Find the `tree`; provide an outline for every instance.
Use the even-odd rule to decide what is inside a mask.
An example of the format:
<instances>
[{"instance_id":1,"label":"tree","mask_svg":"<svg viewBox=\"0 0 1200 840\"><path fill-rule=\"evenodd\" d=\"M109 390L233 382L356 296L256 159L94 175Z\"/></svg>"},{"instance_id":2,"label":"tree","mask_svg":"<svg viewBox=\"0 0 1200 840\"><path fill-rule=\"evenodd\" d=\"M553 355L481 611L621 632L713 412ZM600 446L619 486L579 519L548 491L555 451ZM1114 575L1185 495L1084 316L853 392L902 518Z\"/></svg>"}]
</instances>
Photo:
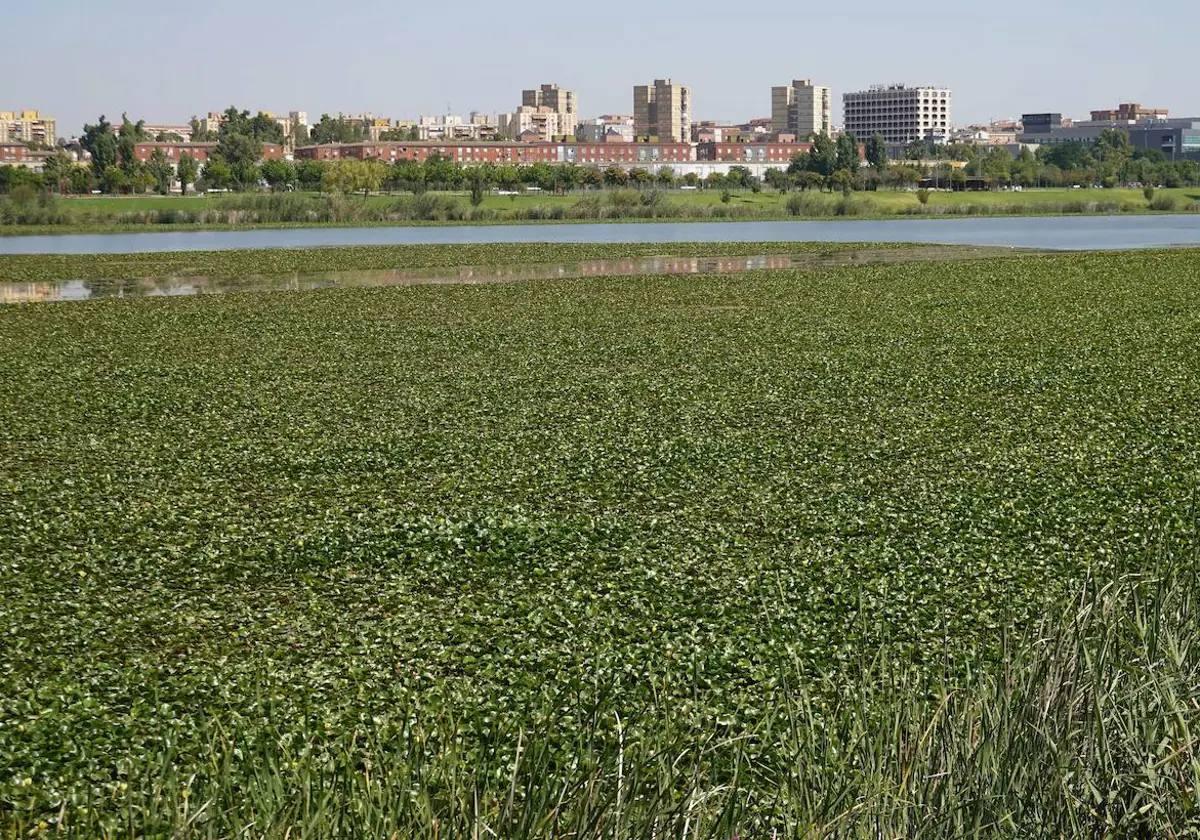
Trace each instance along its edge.
<instances>
[{"instance_id":1,"label":"tree","mask_svg":"<svg viewBox=\"0 0 1200 840\"><path fill-rule=\"evenodd\" d=\"M363 128L359 123L347 121L340 115L333 119L327 114L323 114L317 124L312 127L311 134L311 141L316 144L343 143L361 142L364 138Z\"/></svg>"},{"instance_id":2,"label":"tree","mask_svg":"<svg viewBox=\"0 0 1200 840\"><path fill-rule=\"evenodd\" d=\"M811 141L811 145L805 165L805 170L827 177L833 173L837 166L837 147L832 139L827 134L813 134Z\"/></svg>"},{"instance_id":3,"label":"tree","mask_svg":"<svg viewBox=\"0 0 1200 840\"><path fill-rule=\"evenodd\" d=\"M888 166L888 157L886 141L881 134L876 133L867 141L865 150L866 158L871 167L878 172L882 172Z\"/></svg>"},{"instance_id":4,"label":"tree","mask_svg":"<svg viewBox=\"0 0 1200 840\"><path fill-rule=\"evenodd\" d=\"M933 156L933 142L928 140L918 138L909 142L904 149L904 159L911 160L917 161L926 159Z\"/></svg>"},{"instance_id":5,"label":"tree","mask_svg":"<svg viewBox=\"0 0 1200 840\"><path fill-rule=\"evenodd\" d=\"M346 159L332 162L325 167L322 183L322 189L328 192L351 193L362 192L364 196L379 189L386 172L386 166L378 161Z\"/></svg>"},{"instance_id":6,"label":"tree","mask_svg":"<svg viewBox=\"0 0 1200 840\"><path fill-rule=\"evenodd\" d=\"M221 137L213 153L213 158L222 160L229 166L231 185L239 189L245 189L256 185L260 176L258 162L262 154L262 143L247 134L223 131Z\"/></svg>"},{"instance_id":7,"label":"tree","mask_svg":"<svg viewBox=\"0 0 1200 840\"><path fill-rule=\"evenodd\" d=\"M461 174L457 165L450 159L438 153L434 153L427 158L424 163L425 177L426 182L442 189L453 189L461 183ZM519 174L514 184L519 183Z\"/></svg>"},{"instance_id":8,"label":"tree","mask_svg":"<svg viewBox=\"0 0 1200 840\"><path fill-rule=\"evenodd\" d=\"M802 171L794 177L798 188L802 191L807 191L811 189L820 189L825 180L819 173L812 171Z\"/></svg>"},{"instance_id":9,"label":"tree","mask_svg":"<svg viewBox=\"0 0 1200 840\"><path fill-rule=\"evenodd\" d=\"M1001 147L992 147L980 160L981 174L992 184L1006 185L1012 180L1013 160L1008 151Z\"/></svg>"},{"instance_id":10,"label":"tree","mask_svg":"<svg viewBox=\"0 0 1200 840\"><path fill-rule=\"evenodd\" d=\"M769 169L764 174L764 179L767 185L781 193L786 191L790 188L792 181L784 171L776 169Z\"/></svg>"},{"instance_id":11,"label":"tree","mask_svg":"<svg viewBox=\"0 0 1200 840\"><path fill-rule=\"evenodd\" d=\"M295 184L296 177L296 169L290 162L283 160L270 160L264 162L261 167L261 175L273 192L288 188Z\"/></svg>"},{"instance_id":12,"label":"tree","mask_svg":"<svg viewBox=\"0 0 1200 840\"><path fill-rule=\"evenodd\" d=\"M739 165L731 166L726 177L726 184L732 187L744 189L750 189L756 184L756 180L752 174L748 167Z\"/></svg>"},{"instance_id":13,"label":"tree","mask_svg":"<svg viewBox=\"0 0 1200 840\"><path fill-rule=\"evenodd\" d=\"M174 179L174 171L162 148L155 148L147 162L146 169L152 178L157 191L162 195L168 195Z\"/></svg>"},{"instance_id":14,"label":"tree","mask_svg":"<svg viewBox=\"0 0 1200 840\"><path fill-rule=\"evenodd\" d=\"M857 172L860 167L860 160L857 140L851 132L845 132L837 138L835 152L835 171Z\"/></svg>"},{"instance_id":15,"label":"tree","mask_svg":"<svg viewBox=\"0 0 1200 840\"><path fill-rule=\"evenodd\" d=\"M71 191L73 171L78 168L73 160L64 151L60 150L46 158L43 167L43 178L47 186L62 194Z\"/></svg>"},{"instance_id":16,"label":"tree","mask_svg":"<svg viewBox=\"0 0 1200 840\"><path fill-rule=\"evenodd\" d=\"M581 185L586 188L597 189L601 188L604 184L605 180L605 173L598 168L590 167L583 172L581 178Z\"/></svg>"},{"instance_id":17,"label":"tree","mask_svg":"<svg viewBox=\"0 0 1200 840\"><path fill-rule=\"evenodd\" d=\"M425 188L425 169L420 163L410 160L397 160L392 166L387 178L389 187L409 191L415 194L423 192Z\"/></svg>"},{"instance_id":18,"label":"tree","mask_svg":"<svg viewBox=\"0 0 1200 840\"><path fill-rule=\"evenodd\" d=\"M614 165L607 168L603 174L603 181L606 186L615 187L624 186L628 181L628 174L622 169Z\"/></svg>"},{"instance_id":19,"label":"tree","mask_svg":"<svg viewBox=\"0 0 1200 840\"><path fill-rule=\"evenodd\" d=\"M134 193L142 194L154 187L156 182L154 174L144 165L136 165L130 181Z\"/></svg>"},{"instance_id":20,"label":"tree","mask_svg":"<svg viewBox=\"0 0 1200 840\"><path fill-rule=\"evenodd\" d=\"M70 191L75 194L88 194L94 187L95 183L95 179L92 172L88 167L80 165L74 165L70 172Z\"/></svg>"},{"instance_id":21,"label":"tree","mask_svg":"<svg viewBox=\"0 0 1200 840\"><path fill-rule=\"evenodd\" d=\"M177 177L180 183L182 194L186 195L187 191L188 185L195 182L198 174L198 163L191 154L184 152L180 157L177 167Z\"/></svg>"},{"instance_id":22,"label":"tree","mask_svg":"<svg viewBox=\"0 0 1200 840\"><path fill-rule=\"evenodd\" d=\"M894 187L902 189L914 186L919 182L921 175L917 167L910 165L900 165L889 167L884 174L885 182Z\"/></svg>"},{"instance_id":23,"label":"tree","mask_svg":"<svg viewBox=\"0 0 1200 840\"><path fill-rule=\"evenodd\" d=\"M37 174L24 167L5 165L0 165L0 193L10 194L18 188L28 186L32 188L40 185L41 179Z\"/></svg>"},{"instance_id":24,"label":"tree","mask_svg":"<svg viewBox=\"0 0 1200 840\"><path fill-rule=\"evenodd\" d=\"M505 165L496 167L494 174L496 184L501 188L507 190L515 190L520 184L520 173L517 167L513 165Z\"/></svg>"},{"instance_id":25,"label":"tree","mask_svg":"<svg viewBox=\"0 0 1200 840\"><path fill-rule=\"evenodd\" d=\"M1011 170L1013 180L1023 186L1028 187L1034 186L1037 182L1038 171L1037 160L1030 148L1022 148L1021 152L1012 165Z\"/></svg>"},{"instance_id":26,"label":"tree","mask_svg":"<svg viewBox=\"0 0 1200 840\"><path fill-rule=\"evenodd\" d=\"M325 165L317 160L303 160L295 163L296 181L300 189L307 190L316 190L321 187Z\"/></svg>"},{"instance_id":27,"label":"tree","mask_svg":"<svg viewBox=\"0 0 1200 840\"><path fill-rule=\"evenodd\" d=\"M248 110L240 110L232 106L222 113L219 129L215 138L210 135L207 139L220 140L229 135L243 135L251 138L259 143L269 143L281 146L285 141L282 125L275 119L261 111L252 117ZM193 129L198 128L197 121L193 118Z\"/></svg>"},{"instance_id":28,"label":"tree","mask_svg":"<svg viewBox=\"0 0 1200 840\"><path fill-rule=\"evenodd\" d=\"M119 155L117 139L110 124L102 114L97 123L85 125L83 135L80 141L81 147L90 154L93 170L98 178L102 179L105 172L108 168L117 164Z\"/></svg>"},{"instance_id":29,"label":"tree","mask_svg":"<svg viewBox=\"0 0 1200 840\"><path fill-rule=\"evenodd\" d=\"M193 116L189 122L191 130L191 140L194 142L208 142L215 141L217 138L215 133L208 130L204 125L197 117Z\"/></svg>"},{"instance_id":30,"label":"tree","mask_svg":"<svg viewBox=\"0 0 1200 840\"><path fill-rule=\"evenodd\" d=\"M229 164L222 158L214 156L208 160L203 171L203 181L205 189L228 189L233 182L233 173Z\"/></svg>"},{"instance_id":31,"label":"tree","mask_svg":"<svg viewBox=\"0 0 1200 840\"><path fill-rule=\"evenodd\" d=\"M473 206L477 207L482 204L485 196L486 186L486 176L483 170L479 167L475 167L470 172L467 178L470 188L470 202Z\"/></svg>"},{"instance_id":32,"label":"tree","mask_svg":"<svg viewBox=\"0 0 1200 840\"><path fill-rule=\"evenodd\" d=\"M850 170L839 168L829 177L830 190L840 190L844 196L849 196L853 186L854 181L854 177Z\"/></svg>"},{"instance_id":33,"label":"tree","mask_svg":"<svg viewBox=\"0 0 1200 840\"><path fill-rule=\"evenodd\" d=\"M135 153L135 148L138 143L145 142L150 139L144 127L144 120L140 120L136 123L131 122L124 113L117 137L119 164L130 178L135 175L138 163Z\"/></svg>"},{"instance_id":34,"label":"tree","mask_svg":"<svg viewBox=\"0 0 1200 840\"><path fill-rule=\"evenodd\" d=\"M129 188L130 182L128 177L124 171L118 166L114 164L106 167L101 174L100 181L102 190L107 193L118 193L125 192Z\"/></svg>"},{"instance_id":35,"label":"tree","mask_svg":"<svg viewBox=\"0 0 1200 840\"><path fill-rule=\"evenodd\" d=\"M293 147L300 147L308 144L311 138L310 131L308 127L297 122L292 126L290 138Z\"/></svg>"}]
</instances>

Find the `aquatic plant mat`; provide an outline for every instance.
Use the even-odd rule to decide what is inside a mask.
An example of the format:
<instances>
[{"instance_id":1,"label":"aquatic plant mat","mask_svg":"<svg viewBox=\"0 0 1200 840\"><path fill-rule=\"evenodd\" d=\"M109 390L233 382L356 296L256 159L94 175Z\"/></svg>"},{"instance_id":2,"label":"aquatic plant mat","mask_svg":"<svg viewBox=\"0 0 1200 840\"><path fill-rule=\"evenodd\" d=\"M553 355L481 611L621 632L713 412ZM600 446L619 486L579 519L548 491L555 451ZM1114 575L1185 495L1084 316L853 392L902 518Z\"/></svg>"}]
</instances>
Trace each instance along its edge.
<instances>
[{"instance_id":1,"label":"aquatic plant mat","mask_svg":"<svg viewBox=\"0 0 1200 840\"><path fill-rule=\"evenodd\" d=\"M1194 494L1200 455L1200 297L1193 252L916 262L692 277L653 276L87 302L0 310L0 836L157 837L1182 837L1196 834L1200 669Z\"/></svg>"}]
</instances>

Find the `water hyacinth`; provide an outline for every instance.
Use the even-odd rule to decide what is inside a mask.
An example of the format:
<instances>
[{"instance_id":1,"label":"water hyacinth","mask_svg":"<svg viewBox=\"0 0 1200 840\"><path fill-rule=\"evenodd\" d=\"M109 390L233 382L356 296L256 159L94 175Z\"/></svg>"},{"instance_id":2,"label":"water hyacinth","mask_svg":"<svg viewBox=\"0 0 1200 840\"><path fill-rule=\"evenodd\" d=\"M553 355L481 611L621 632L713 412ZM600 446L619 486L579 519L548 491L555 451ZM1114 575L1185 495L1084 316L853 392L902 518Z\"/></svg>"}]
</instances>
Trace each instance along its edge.
<instances>
[{"instance_id":1,"label":"water hyacinth","mask_svg":"<svg viewBox=\"0 0 1200 840\"><path fill-rule=\"evenodd\" d=\"M1190 252L1150 252L763 272L701 278L651 277L18 306L0 309L0 564L0 837L52 831L77 836L573 836L1185 836L1197 824L1197 676L1194 489L1200 454L1199 302Z\"/></svg>"}]
</instances>

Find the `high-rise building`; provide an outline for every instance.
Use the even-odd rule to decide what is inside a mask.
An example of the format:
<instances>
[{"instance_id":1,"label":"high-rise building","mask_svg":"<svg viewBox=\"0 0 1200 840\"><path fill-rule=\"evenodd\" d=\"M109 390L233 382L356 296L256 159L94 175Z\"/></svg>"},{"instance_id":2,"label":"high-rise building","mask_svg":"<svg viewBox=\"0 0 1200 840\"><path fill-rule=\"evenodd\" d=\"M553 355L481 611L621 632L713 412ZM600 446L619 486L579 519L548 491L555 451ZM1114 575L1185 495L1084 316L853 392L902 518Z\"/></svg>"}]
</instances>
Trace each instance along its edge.
<instances>
[{"instance_id":1,"label":"high-rise building","mask_svg":"<svg viewBox=\"0 0 1200 840\"><path fill-rule=\"evenodd\" d=\"M561 115L550 107L542 106L522 105L514 112L500 115L497 123L499 132L505 138L515 140L526 140L551 141L556 137L565 133L560 123Z\"/></svg>"},{"instance_id":2,"label":"high-rise building","mask_svg":"<svg viewBox=\"0 0 1200 840\"><path fill-rule=\"evenodd\" d=\"M673 83L671 79L659 79L648 85L634 86L634 129L637 136L655 136L662 142L690 142L692 98L690 87Z\"/></svg>"},{"instance_id":3,"label":"high-rise building","mask_svg":"<svg viewBox=\"0 0 1200 840\"><path fill-rule=\"evenodd\" d=\"M844 129L862 140L878 134L889 144L905 144L917 140L946 141L951 129L951 91L945 88L927 87L912 87L897 85L876 85L867 90L847 93L843 97L845 114Z\"/></svg>"},{"instance_id":4,"label":"high-rise building","mask_svg":"<svg viewBox=\"0 0 1200 840\"><path fill-rule=\"evenodd\" d=\"M547 108L557 114L556 134L573 135L578 123L578 105L576 92L560 88L557 84L542 84L539 88L523 90L522 95L522 108Z\"/></svg>"},{"instance_id":5,"label":"high-rise building","mask_svg":"<svg viewBox=\"0 0 1200 840\"><path fill-rule=\"evenodd\" d=\"M36 143L46 146L53 146L57 140L55 119L47 116L35 110L14 111L0 111L0 142L6 143L15 141Z\"/></svg>"},{"instance_id":6,"label":"high-rise building","mask_svg":"<svg viewBox=\"0 0 1200 840\"><path fill-rule=\"evenodd\" d=\"M830 87L814 86L810 80L793 80L790 85L772 87L772 105L771 130L776 133L793 133L800 139L805 139L814 134L830 134L832 130L832 99Z\"/></svg>"}]
</instances>

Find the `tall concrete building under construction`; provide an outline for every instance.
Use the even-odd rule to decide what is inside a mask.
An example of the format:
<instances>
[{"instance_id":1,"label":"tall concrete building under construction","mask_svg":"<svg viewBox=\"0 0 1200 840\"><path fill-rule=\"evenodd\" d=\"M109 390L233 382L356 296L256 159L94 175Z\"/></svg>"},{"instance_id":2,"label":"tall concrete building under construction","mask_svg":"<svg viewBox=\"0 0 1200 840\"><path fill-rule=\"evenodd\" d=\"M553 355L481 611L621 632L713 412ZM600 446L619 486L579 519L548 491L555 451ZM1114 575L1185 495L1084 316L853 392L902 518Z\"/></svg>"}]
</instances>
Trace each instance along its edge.
<instances>
[{"instance_id":1,"label":"tall concrete building under construction","mask_svg":"<svg viewBox=\"0 0 1200 840\"><path fill-rule=\"evenodd\" d=\"M634 87L634 133L640 137L657 137L660 142L689 142L691 130L691 91L689 87L673 83L671 79L659 79L648 85L640 85Z\"/></svg>"},{"instance_id":2,"label":"tall concrete building under construction","mask_svg":"<svg viewBox=\"0 0 1200 840\"><path fill-rule=\"evenodd\" d=\"M803 140L814 134L830 134L832 130L832 114L831 89L825 86L814 86L810 80L793 80L790 85L772 87L772 131L778 133L791 133Z\"/></svg>"}]
</instances>

